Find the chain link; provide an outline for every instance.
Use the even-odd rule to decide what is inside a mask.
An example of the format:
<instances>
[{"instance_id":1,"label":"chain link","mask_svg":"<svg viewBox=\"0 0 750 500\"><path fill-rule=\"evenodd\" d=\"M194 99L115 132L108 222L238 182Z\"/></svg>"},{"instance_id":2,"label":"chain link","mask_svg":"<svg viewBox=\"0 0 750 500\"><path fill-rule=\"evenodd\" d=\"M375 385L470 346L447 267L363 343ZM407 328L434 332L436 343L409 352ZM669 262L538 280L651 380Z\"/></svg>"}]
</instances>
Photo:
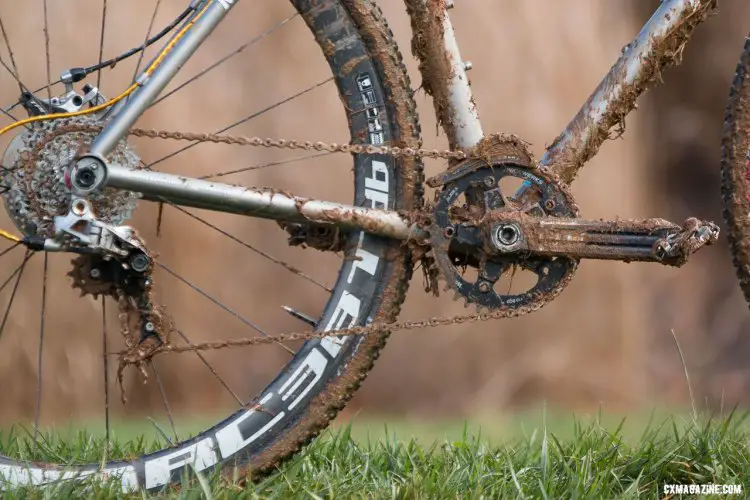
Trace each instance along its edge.
<instances>
[{"instance_id":1,"label":"chain link","mask_svg":"<svg viewBox=\"0 0 750 500\"><path fill-rule=\"evenodd\" d=\"M357 154L379 154L400 157L426 158L452 160L464 160L472 157L469 153L459 150L432 150L417 148L405 148L394 146L379 146L367 144L345 144L279 139L237 136L222 134L214 134L162 131L151 129L131 129L130 135L137 137L165 139L180 141L199 142L260 147L323 152Z\"/></svg>"},{"instance_id":2,"label":"chain link","mask_svg":"<svg viewBox=\"0 0 750 500\"><path fill-rule=\"evenodd\" d=\"M120 357L119 375L126 365L142 366L143 362L160 353L176 353L191 352L311 340L333 337L362 336L397 331L405 331L518 317L538 310L551 300L564 288L572 276L570 272L555 293L540 296L530 304L521 307L504 305L490 311L446 317L435 317L423 320L388 323L374 323L340 330L296 332L256 337L173 345L168 342L158 346L128 345L128 350L114 353ZM136 128L130 130L129 136L192 142L198 142L309 151L352 154L378 154L396 157L427 158L462 161L468 159L488 157L488 152L479 147L471 151L453 150L433 150L382 145L358 144L345 144L227 135L183 132ZM544 166L537 171L560 188L569 198L576 213L577 209L565 183ZM103 127L91 124L66 126L64 131L75 131L98 132ZM529 168L536 168L532 160Z\"/></svg>"},{"instance_id":3,"label":"chain link","mask_svg":"<svg viewBox=\"0 0 750 500\"><path fill-rule=\"evenodd\" d=\"M398 331L406 331L516 317L531 313L543 307L554 296L546 296L528 305L520 307L503 306L490 311L445 317L434 317L422 320L390 323L373 323L367 326L360 326L344 329L325 331L292 332L283 334L175 345L168 343L155 348L143 349L136 348L116 353L120 358L121 365L140 365L143 361L161 353L178 353L202 351L313 340L334 337L363 336ZM380 154L395 157L428 158L460 161L485 156L460 150L431 150L419 148L405 148L385 145L379 146L367 144L345 144L238 136L222 134L208 134L166 131L149 129L131 129L130 136L193 142L208 142L222 144L337 153L360 154ZM552 181L560 185L567 194L567 188L555 175ZM564 288L565 283L559 289Z\"/></svg>"},{"instance_id":4,"label":"chain link","mask_svg":"<svg viewBox=\"0 0 750 500\"><path fill-rule=\"evenodd\" d=\"M535 311L541 308L545 303L539 303L528 306L516 308L505 306L489 312L445 317L433 317L429 319L390 323L376 323L366 326L360 326L344 329L326 331L294 332L268 336L244 338L177 345L168 344L151 350L140 350L121 351L116 353L125 364L136 364L159 353L178 353L214 350L235 347L243 347L321 339L332 337L363 336L387 332L415 330L461 324L467 324L498 319L518 317Z\"/></svg>"}]
</instances>

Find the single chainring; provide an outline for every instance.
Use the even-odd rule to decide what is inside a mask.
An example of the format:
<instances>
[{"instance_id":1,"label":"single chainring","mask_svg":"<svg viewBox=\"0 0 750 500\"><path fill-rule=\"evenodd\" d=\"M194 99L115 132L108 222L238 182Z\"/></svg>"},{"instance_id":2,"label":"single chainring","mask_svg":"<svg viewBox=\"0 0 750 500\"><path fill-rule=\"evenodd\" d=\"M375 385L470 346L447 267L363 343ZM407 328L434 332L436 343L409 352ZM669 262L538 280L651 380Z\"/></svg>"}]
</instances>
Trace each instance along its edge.
<instances>
[{"instance_id":1,"label":"single chainring","mask_svg":"<svg viewBox=\"0 0 750 500\"><path fill-rule=\"evenodd\" d=\"M446 281L446 289L453 289L469 303L476 304L478 308L497 309L502 307L519 308L543 303L556 295L568 282L577 267L578 260L562 257L540 257L511 252L506 256L492 255L484 250L488 244L479 226L488 216L502 212L514 212L535 217L577 217L577 209L572 198L563 185L555 180L547 170L532 168L533 160L524 143L515 137L493 136L481 146L484 158L466 160L440 177L430 181L431 185L443 185L434 209L434 221L429 231L434 263L440 277ZM537 276L537 283L523 293L514 294L498 292L495 286L504 273L513 272L516 266L533 273ZM513 193L502 193L501 180L511 177L523 180L527 187L518 197ZM476 278L467 279L462 270L473 267L477 272ZM516 242L512 238L522 238L520 231L514 235L509 233L509 248Z\"/></svg>"},{"instance_id":2,"label":"single chainring","mask_svg":"<svg viewBox=\"0 0 750 500\"><path fill-rule=\"evenodd\" d=\"M32 123L12 140L3 157L2 179L5 189L3 196L8 213L18 229L27 236L54 237L54 217L68 213L71 201L71 193L65 182L65 172L73 159L94 140L102 122L93 117L84 116ZM99 193L92 193L88 198L99 220L115 225L121 225L131 217L138 197L136 193L106 188ZM133 169L139 168L140 160L126 141L122 139L108 157L108 161Z\"/></svg>"}]
</instances>

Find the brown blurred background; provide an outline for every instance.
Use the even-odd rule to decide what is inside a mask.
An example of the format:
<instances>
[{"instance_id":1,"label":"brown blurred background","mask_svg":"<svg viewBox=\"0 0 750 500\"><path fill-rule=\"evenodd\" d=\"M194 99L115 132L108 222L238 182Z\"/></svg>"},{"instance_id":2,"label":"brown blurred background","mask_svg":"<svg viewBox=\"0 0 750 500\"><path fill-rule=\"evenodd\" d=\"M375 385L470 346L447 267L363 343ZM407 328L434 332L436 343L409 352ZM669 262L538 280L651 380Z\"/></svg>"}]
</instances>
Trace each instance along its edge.
<instances>
[{"instance_id":1,"label":"brown blurred background","mask_svg":"<svg viewBox=\"0 0 750 500\"><path fill-rule=\"evenodd\" d=\"M601 405L613 411L636 411L653 405L680 406L689 404L684 372L670 330L681 341L697 402L713 406L750 403L750 315L737 286L727 245L723 242L699 253L687 267L675 270L644 264L584 262L570 287L558 300L532 316L493 323L395 334L369 378L349 407L353 411L450 417L511 410L544 401L553 406L578 409ZM645 97L627 123L625 138L609 143L577 179L573 190L584 215L591 217L664 217L678 222L691 215L720 222L719 147L723 110L734 68L750 24L750 4L742 0L722 0L719 14L705 22L685 52L684 65L664 75L664 83ZM457 0L452 15L464 58L473 61L472 84L486 131L512 132L532 142L537 157L573 115L659 2L606 2L602 0ZM134 222L165 264L270 333L301 328L302 324L284 315L279 306L286 303L315 315L327 299L321 290L166 206L161 238L155 237L154 206L143 205ZM215 130L329 77L325 62L299 17L147 113L140 126L206 132ZM60 422L103 414L101 305L90 298L78 299L66 279L69 257L51 256L43 364L43 420ZM34 415L37 374L41 256L36 256L26 270L0 346L0 416L7 420ZM233 129L232 133L342 142L348 137L335 88L329 83ZM299 194L351 201L350 164L346 158L322 158L224 178L228 182L285 188ZM50 2L52 73L97 60L101 4L90 2ZM253 335L253 331L162 271L157 277L160 296L193 341ZM197 358L185 355L157 361L160 377L174 411L215 413L233 401ZM190 63L174 86L293 12L286 2L241 3ZM312 250L290 249L274 223L201 212L206 219L264 251L291 262L325 283L333 284L339 258ZM22 79L37 87L46 83L42 11L31 3L0 0L0 13L10 36ZM226 383L245 399L270 380L289 355L272 346L207 355ZM285 152L201 146L159 165L166 171L197 175L291 157ZM105 57L141 43L153 10L154 0L109 0ZM162 400L153 374L145 387L133 372L126 377L129 405L121 406L110 363L111 408L120 415L163 412ZM416 276L402 317L464 313L462 304L426 296ZM382 0L381 5L406 55L411 35L401 1ZM417 92L426 147L443 146L446 139L436 132L430 99ZM101 89L110 98L132 78L136 58L103 75ZM149 162L177 148L176 144L135 141L139 154ZM182 9L186 0L167 0L159 10L154 26L162 27ZM108 304L109 350L121 346L114 307ZM0 77L2 104L16 100L18 90L5 72ZM23 256L20 251L0 260L0 277L9 275ZM406 58L415 88L421 81L412 58ZM429 175L445 166L433 161L426 166ZM9 290L0 295L0 305L8 301Z\"/></svg>"}]
</instances>

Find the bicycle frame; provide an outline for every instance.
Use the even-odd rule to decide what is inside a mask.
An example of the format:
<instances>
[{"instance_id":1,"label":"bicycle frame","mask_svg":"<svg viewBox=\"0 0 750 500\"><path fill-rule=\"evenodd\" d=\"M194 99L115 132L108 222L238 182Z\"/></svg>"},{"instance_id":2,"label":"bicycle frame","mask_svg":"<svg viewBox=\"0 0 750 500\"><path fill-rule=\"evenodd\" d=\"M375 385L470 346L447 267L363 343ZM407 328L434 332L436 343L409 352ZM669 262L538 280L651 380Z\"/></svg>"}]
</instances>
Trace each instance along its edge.
<instances>
[{"instance_id":1,"label":"bicycle frame","mask_svg":"<svg viewBox=\"0 0 750 500\"><path fill-rule=\"evenodd\" d=\"M547 150L539 163L550 167L567 182L571 182L582 166L595 155L601 145L634 107L636 100L666 67L678 62L684 47L698 25L716 5L716 0L664 0L633 41L624 48L621 56L568 125ZM422 236L421 231L395 212L302 198L271 191L235 186L144 170L132 170L116 165L108 165L102 186L141 192L146 199L270 219L334 224L347 229L356 229L400 240ZM430 35L422 38L426 45L424 52L416 54L422 76L433 96L436 113L448 137L450 147L465 149L476 145L484 136L448 13L448 0L404 0L414 27L414 37L420 32ZM202 43L239 0L208 0L203 13L193 26L168 54L155 72L143 82L94 141L90 154L102 158L110 152ZM434 24L435 12L442 16L442 25Z\"/></svg>"}]
</instances>

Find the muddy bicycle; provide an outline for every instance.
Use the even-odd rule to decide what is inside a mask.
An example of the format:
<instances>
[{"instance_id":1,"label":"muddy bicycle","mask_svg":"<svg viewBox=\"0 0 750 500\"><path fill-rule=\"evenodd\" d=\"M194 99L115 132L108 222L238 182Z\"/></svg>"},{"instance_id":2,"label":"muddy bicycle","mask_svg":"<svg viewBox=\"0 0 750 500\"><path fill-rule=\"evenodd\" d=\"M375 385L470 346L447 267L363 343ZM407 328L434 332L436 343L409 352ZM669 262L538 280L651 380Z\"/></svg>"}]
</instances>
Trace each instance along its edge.
<instances>
[{"instance_id":1,"label":"muddy bicycle","mask_svg":"<svg viewBox=\"0 0 750 500\"><path fill-rule=\"evenodd\" d=\"M435 114L448 139L448 150L423 150L413 89L391 31L375 2L346 0L292 0L293 13L175 86L169 85L220 23L230 19L240 0L194 0L160 31L156 22L161 0L156 1L146 35L114 58L104 58L107 4L104 0L97 61L89 66L73 66L91 44L59 51L70 66L52 77L50 27L55 21L54 5L43 2L44 39L42 86L24 76L25 44L14 44L8 13L0 9L1 71L15 94L1 110L7 119L0 132L7 144L2 161L2 194L13 229L0 233L11 245L2 254L24 250L22 262L1 286L12 291L0 329L2 333L26 265L38 254L43 258L39 367L33 442L39 441L43 341L48 269L54 256L64 255L71 286L92 301L102 318L106 419L109 438L109 386L119 383L124 401L127 373L155 380L170 411L154 361L174 352L194 357L229 395L234 407L229 417L189 439L169 438L164 450L136 457L105 456L92 464L49 463L33 450L0 459L3 487L102 477L118 480L125 490L160 488L180 480L184 471L250 474L255 479L273 471L326 427L361 384L391 332L515 317L536 311L563 292L583 258L682 266L696 250L719 239L718 225L692 218L679 225L660 219L583 220L568 186L605 140L616 136L639 97L666 68L676 63L696 27L717 7L714 0L664 0L579 111L538 161L520 137L483 131L450 19L451 0L404 0L412 26L412 51L419 63L422 89L432 97ZM173 126L180 109L162 115L173 127L138 128L135 123L169 97L185 91L249 47L296 20L304 21L327 64L329 77L209 134ZM154 252L153 240L129 225L143 205L154 207L160 222L165 211L175 211L187 220L325 293L318 316L285 305L282 312L299 328L275 335L165 262L170 252ZM750 41L746 42L726 112L722 169L729 237L742 287L750 299L750 247L743 238L749 233L750 100ZM350 140L342 143L282 138L234 135L233 129L329 82L334 86ZM293 162L331 161L337 155L352 163L353 204L309 195L315 183L303 183L295 195L283 187L257 188L223 178ZM336 256L337 274L332 286L216 224L210 211L268 220L288 248ZM264 345L283 353L275 372L252 397L238 395L209 358L211 353ZM274 150L301 155L242 168L216 170L225 163L204 155L203 161L218 164L207 175L172 174L159 167L170 158L179 159L199 145L233 146L244 155ZM418 265L425 274L427 292L449 291L478 310L470 314L396 322L412 273ZM173 308L169 303L170 283L183 285L256 334L226 339L223 320L179 319L181 291ZM102 76L128 61L138 62L119 94L103 89ZM107 302L115 315L123 347L116 351L106 344ZM178 146L154 159L143 158L135 140ZM532 277L523 290L508 291L503 282L520 269ZM441 174L425 180L422 162L441 159L448 166ZM196 322L208 331L199 339L188 328ZM188 266L195 272L208 263L200 256ZM112 359L115 380L108 380L108 359ZM217 88L193 101L212 100Z\"/></svg>"}]
</instances>

